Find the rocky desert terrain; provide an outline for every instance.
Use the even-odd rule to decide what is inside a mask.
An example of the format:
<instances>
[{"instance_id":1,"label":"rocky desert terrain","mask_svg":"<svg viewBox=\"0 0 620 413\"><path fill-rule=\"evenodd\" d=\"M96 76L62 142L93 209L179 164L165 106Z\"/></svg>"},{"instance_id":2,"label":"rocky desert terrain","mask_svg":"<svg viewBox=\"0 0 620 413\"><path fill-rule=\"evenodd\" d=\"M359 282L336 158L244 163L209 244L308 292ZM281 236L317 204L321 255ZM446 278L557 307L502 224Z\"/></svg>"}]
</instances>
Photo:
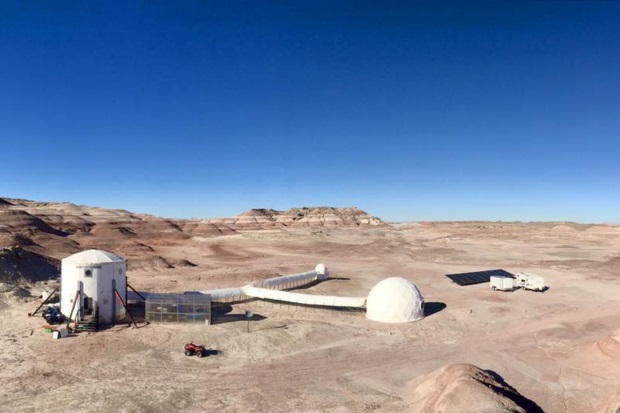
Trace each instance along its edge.
<instances>
[{"instance_id":1,"label":"rocky desert terrain","mask_svg":"<svg viewBox=\"0 0 620 413\"><path fill-rule=\"evenodd\" d=\"M126 211L0 197L0 412L171 412L386 412L620 412L620 226L609 224L490 222L445 222L387 223L356 208L296 208L286 211L255 209L230 218L195 220L168 219ZM238 286L260 279L310 270L319 262L328 265L332 277L309 288L317 294L363 296L381 279L396 275L414 281L426 298L426 319L406 324L382 324L366 320L363 313L292 307L256 301L235 305L214 325L144 324L132 329L128 322L94 333L79 333L57 341L42 330L43 318L26 316L38 306L41 294L58 285L60 259L90 247L108 250L127 259L129 282L140 291L179 292ZM452 283L445 274L499 268L512 272L526 271L543 276L549 289L543 293L520 290L512 292L492 291L487 283L462 287ZM214 354L203 359L183 355L183 345L190 341L205 344ZM247 309L256 315L248 326L242 316Z\"/></svg>"}]
</instances>

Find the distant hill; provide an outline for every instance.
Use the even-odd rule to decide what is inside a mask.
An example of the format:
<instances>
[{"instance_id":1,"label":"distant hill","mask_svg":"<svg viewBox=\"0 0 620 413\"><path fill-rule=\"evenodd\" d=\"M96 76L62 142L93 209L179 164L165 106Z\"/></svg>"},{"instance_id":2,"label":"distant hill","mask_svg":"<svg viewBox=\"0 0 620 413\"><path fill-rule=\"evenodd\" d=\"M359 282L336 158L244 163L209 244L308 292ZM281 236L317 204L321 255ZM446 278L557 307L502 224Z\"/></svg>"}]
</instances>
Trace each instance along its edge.
<instances>
[{"instance_id":1,"label":"distant hill","mask_svg":"<svg viewBox=\"0 0 620 413\"><path fill-rule=\"evenodd\" d=\"M314 227L371 226L386 225L382 220L369 214L362 210L354 207L339 208L326 206L319 207L309 207L293 208L286 211L279 211L272 209L252 209L234 217L230 218L209 220L212 222L218 222L225 223L239 229L256 229L294 227Z\"/></svg>"},{"instance_id":2,"label":"distant hill","mask_svg":"<svg viewBox=\"0 0 620 413\"><path fill-rule=\"evenodd\" d=\"M127 258L131 269L164 269L193 266L191 262L167 257L158 252L166 247L190 241L194 238L225 236L241 231L280 230L309 227L350 228L386 225L379 219L357 208L311 207L293 208L287 211L279 211L272 209L252 209L234 217L215 219L169 219L117 209L110 209L80 205L64 202L44 202L10 198L0 198L0 249L18 247L23 251L32 252L43 259L58 260L85 249L96 248L107 250ZM0 273L5 270L5 276L11 278L15 274L25 273L25 279L46 277L54 271L49 270L33 272L32 268L23 267L25 261L9 261L0 259ZM17 265L16 269L5 269L7 265Z\"/></svg>"},{"instance_id":3,"label":"distant hill","mask_svg":"<svg viewBox=\"0 0 620 413\"><path fill-rule=\"evenodd\" d=\"M25 282L41 281L57 278L60 273L60 261L17 247L9 247L7 248L0 248L0 282L4 283L21 285Z\"/></svg>"}]
</instances>

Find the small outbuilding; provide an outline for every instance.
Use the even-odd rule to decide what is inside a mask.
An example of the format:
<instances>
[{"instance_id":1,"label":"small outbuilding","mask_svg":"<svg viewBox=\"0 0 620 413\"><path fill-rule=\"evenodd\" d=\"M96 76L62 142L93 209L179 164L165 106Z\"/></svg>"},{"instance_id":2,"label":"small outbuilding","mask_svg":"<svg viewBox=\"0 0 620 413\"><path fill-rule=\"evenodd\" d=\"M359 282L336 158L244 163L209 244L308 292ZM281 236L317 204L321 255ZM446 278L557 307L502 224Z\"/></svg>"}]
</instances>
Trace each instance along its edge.
<instances>
[{"instance_id":1,"label":"small outbuilding","mask_svg":"<svg viewBox=\"0 0 620 413\"><path fill-rule=\"evenodd\" d=\"M490 276L490 286L492 290L511 291L515 289L515 281L512 277L496 276Z\"/></svg>"},{"instance_id":2,"label":"small outbuilding","mask_svg":"<svg viewBox=\"0 0 620 413\"><path fill-rule=\"evenodd\" d=\"M418 320L424 318L424 298L419 290L414 283L409 280L398 277L393 277L382 280L374 286L368 295L366 305L367 309L366 318L370 320L386 323L404 323Z\"/></svg>"},{"instance_id":3,"label":"small outbuilding","mask_svg":"<svg viewBox=\"0 0 620 413\"><path fill-rule=\"evenodd\" d=\"M125 317L126 313L124 306L118 300L119 296L124 303L126 299L126 260L112 253L95 249L85 251L74 254L62 260L61 265L61 311L66 318L79 319L90 316L100 323L112 323Z\"/></svg>"}]
</instances>

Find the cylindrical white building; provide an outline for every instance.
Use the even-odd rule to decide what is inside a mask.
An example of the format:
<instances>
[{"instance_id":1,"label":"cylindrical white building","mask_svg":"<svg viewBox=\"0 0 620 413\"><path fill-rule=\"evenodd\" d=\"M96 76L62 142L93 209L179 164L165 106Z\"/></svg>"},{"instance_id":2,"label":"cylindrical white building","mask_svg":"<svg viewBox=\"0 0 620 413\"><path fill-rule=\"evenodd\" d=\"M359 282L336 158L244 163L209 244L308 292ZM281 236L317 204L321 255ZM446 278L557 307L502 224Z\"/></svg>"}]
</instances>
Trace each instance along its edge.
<instances>
[{"instance_id":1,"label":"cylindrical white building","mask_svg":"<svg viewBox=\"0 0 620 413\"><path fill-rule=\"evenodd\" d=\"M126 313L124 308L115 295L115 288L125 303L126 301L126 260L106 251L92 249L74 254L62 260L61 265L61 312L69 318L77 293L77 300L73 314L73 320L78 313L82 316L93 314L98 314L98 322L103 323L112 323L125 317Z\"/></svg>"}]
</instances>

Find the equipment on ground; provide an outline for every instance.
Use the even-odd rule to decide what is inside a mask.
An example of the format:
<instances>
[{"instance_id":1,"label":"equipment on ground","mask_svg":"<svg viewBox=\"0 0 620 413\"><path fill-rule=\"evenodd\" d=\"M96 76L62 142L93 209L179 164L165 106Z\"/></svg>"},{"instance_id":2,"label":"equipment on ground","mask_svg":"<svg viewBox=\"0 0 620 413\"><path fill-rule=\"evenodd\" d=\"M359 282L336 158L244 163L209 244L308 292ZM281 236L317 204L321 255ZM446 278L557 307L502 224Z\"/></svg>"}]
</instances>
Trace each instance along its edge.
<instances>
[{"instance_id":1,"label":"equipment on ground","mask_svg":"<svg viewBox=\"0 0 620 413\"><path fill-rule=\"evenodd\" d=\"M490 286L492 290L511 291L515 289L515 281L512 277L496 276L490 276Z\"/></svg>"},{"instance_id":2,"label":"equipment on ground","mask_svg":"<svg viewBox=\"0 0 620 413\"><path fill-rule=\"evenodd\" d=\"M197 355L199 357L203 357L205 352L205 348L204 345L197 345L192 342L190 342L184 346L185 354L187 356Z\"/></svg>"},{"instance_id":3,"label":"equipment on ground","mask_svg":"<svg viewBox=\"0 0 620 413\"><path fill-rule=\"evenodd\" d=\"M516 273L516 286L524 289L541 292L546 290L545 282L543 277L533 274L522 272Z\"/></svg>"},{"instance_id":4,"label":"equipment on ground","mask_svg":"<svg viewBox=\"0 0 620 413\"><path fill-rule=\"evenodd\" d=\"M58 308L54 306L48 306L46 310L42 313L43 318L47 321L47 323L51 325L63 323L64 319L64 317Z\"/></svg>"},{"instance_id":5,"label":"equipment on ground","mask_svg":"<svg viewBox=\"0 0 620 413\"><path fill-rule=\"evenodd\" d=\"M495 276L501 276L513 278L512 274L502 269L497 269L493 270L489 270L472 272L451 274L447 274L446 276L459 286L464 286L485 283L490 281L490 277Z\"/></svg>"}]
</instances>

